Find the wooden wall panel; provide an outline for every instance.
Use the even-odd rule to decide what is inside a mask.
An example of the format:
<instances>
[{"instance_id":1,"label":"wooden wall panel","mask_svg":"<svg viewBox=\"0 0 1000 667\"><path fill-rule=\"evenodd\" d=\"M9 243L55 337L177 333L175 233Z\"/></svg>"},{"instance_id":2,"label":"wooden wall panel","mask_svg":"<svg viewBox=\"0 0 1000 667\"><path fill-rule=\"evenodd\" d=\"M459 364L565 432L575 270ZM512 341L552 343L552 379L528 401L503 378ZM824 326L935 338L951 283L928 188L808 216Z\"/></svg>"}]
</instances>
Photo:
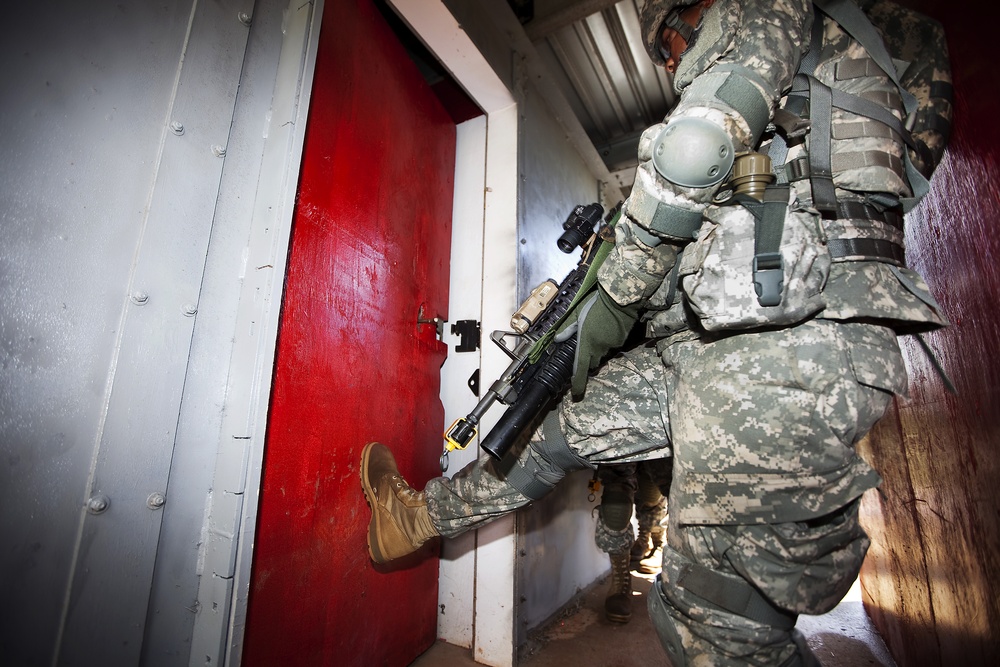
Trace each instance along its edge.
<instances>
[{"instance_id":1,"label":"wooden wall panel","mask_svg":"<svg viewBox=\"0 0 1000 667\"><path fill-rule=\"evenodd\" d=\"M995 352L1000 344L1000 270L1000 171L997 160L1000 144L995 105L1000 78L988 56L993 28L980 12L935 0L903 2L942 21L948 33L955 85L955 126L947 157L932 180L932 193L907 221L908 263L926 277L953 326L925 336L958 388L958 395L949 394L927 357L912 338L901 339L910 372L910 397L900 399L861 447L885 478L881 488L865 497L862 513L874 542L861 575L866 607L901 667L929 665L992 665L1000 663L1000 484L998 461L1000 454L1000 359Z\"/></svg>"}]
</instances>

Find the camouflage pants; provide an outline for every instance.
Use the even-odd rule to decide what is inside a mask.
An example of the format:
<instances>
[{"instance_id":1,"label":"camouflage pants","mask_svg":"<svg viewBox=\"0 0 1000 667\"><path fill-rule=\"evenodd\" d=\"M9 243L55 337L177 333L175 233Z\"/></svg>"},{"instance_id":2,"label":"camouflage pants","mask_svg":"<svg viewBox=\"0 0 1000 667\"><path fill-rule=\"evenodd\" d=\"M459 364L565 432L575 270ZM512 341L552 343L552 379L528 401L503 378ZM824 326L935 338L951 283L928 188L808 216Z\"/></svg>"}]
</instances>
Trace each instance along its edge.
<instances>
[{"instance_id":1,"label":"camouflage pants","mask_svg":"<svg viewBox=\"0 0 1000 667\"><path fill-rule=\"evenodd\" d=\"M609 359L588 382L584 398L578 402L566 397L555 409L559 428L575 458L574 467L554 465L547 456L544 430L540 428L533 433L527 445L500 463L485 454L459 471L451 478L441 477L430 480L425 488L430 518L443 536L454 536L501 515L529 504L533 500L506 481L512 464L534 471L533 475L552 487L569 471L605 464L627 464L670 456L667 421L667 394L662 363L653 348L640 346Z\"/></svg>"},{"instance_id":2,"label":"camouflage pants","mask_svg":"<svg viewBox=\"0 0 1000 667\"><path fill-rule=\"evenodd\" d=\"M598 466L598 474L602 487L602 494L595 534L596 547L609 554L631 549L636 538L630 520L634 508L639 533L648 536L652 532L662 531L660 524L666 516L666 494L670 487L671 458L635 463Z\"/></svg>"},{"instance_id":3,"label":"camouflage pants","mask_svg":"<svg viewBox=\"0 0 1000 667\"><path fill-rule=\"evenodd\" d=\"M662 585L650 595L651 614L670 618L666 633L658 622L659 634L675 663L712 666L779 665L796 652L792 624L799 613L817 614L830 610L842 598L858 573L869 542L858 522L859 495L880 482L878 474L856 455L854 446L883 414L894 394L905 390L906 373L893 331L872 325L815 320L790 329L733 336L712 342L687 341L663 349L670 398L674 459L667 546L664 550ZM754 602L759 613L748 611Z\"/></svg>"},{"instance_id":4,"label":"camouflage pants","mask_svg":"<svg viewBox=\"0 0 1000 667\"><path fill-rule=\"evenodd\" d=\"M782 664L798 651L793 625L798 613L825 613L839 601L856 577L869 543L857 520L859 495L878 484L880 476L855 454L855 445L884 413L894 393L903 393L907 376L893 331L876 325L815 320L790 328L674 343L662 350L662 363L645 347L612 358L589 383L583 402L564 401L558 408L559 425L579 467L663 458L672 438L674 470L669 496L668 546L664 548L662 578L648 597L654 625L674 664L724 667ZM532 502L506 481L505 471L490 458L482 458L449 478L431 480L425 490L431 519L443 536L455 535ZM541 429L517 455L517 464L528 467L552 486L566 474L542 455L547 446Z\"/></svg>"}]
</instances>

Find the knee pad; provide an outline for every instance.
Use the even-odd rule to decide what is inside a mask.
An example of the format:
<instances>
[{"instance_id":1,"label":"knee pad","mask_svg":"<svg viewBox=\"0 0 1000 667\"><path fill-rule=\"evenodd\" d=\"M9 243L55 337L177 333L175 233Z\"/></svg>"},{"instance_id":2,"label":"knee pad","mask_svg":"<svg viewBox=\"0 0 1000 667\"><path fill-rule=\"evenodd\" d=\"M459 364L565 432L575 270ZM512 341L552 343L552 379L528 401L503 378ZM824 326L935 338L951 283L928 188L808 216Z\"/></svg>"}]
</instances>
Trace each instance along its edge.
<instances>
[{"instance_id":1,"label":"knee pad","mask_svg":"<svg viewBox=\"0 0 1000 667\"><path fill-rule=\"evenodd\" d=\"M647 596L648 613L652 624L668 656L673 667L686 667L687 659L681 639L669 610L670 604L663 591L660 577L658 574Z\"/></svg>"},{"instance_id":2,"label":"knee pad","mask_svg":"<svg viewBox=\"0 0 1000 667\"><path fill-rule=\"evenodd\" d=\"M599 511L601 520L611 531L623 531L629 524L633 511L633 498L628 494L622 492L607 489L603 492Z\"/></svg>"},{"instance_id":3,"label":"knee pad","mask_svg":"<svg viewBox=\"0 0 1000 667\"><path fill-rule=\"evenodd\" d=\"M548 494L567 473L595 467L573 452L563 434L559 423L557 410L552 410L547 415L540 428L543 437L539 439L533 437L525 451L517 455L511 449L498 464L498 468L508 483L531 500L537 500Z\"/></svg>"}]
</instances>

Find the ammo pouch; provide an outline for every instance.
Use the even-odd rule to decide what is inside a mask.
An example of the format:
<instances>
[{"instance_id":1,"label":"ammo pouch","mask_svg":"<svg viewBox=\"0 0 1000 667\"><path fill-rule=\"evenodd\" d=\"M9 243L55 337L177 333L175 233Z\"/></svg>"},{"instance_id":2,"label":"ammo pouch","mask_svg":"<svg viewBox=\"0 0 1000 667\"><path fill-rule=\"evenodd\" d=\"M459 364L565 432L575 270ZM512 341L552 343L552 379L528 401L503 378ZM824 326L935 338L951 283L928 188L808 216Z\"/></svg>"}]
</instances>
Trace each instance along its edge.
<instances>
[{"instance_id":1,"label":"ammo pouch","mask_svg":"<svg viewBox=\"0 0 1000 667\"><path fill-rule=\"evenodd\" d=\"M761 246L758 217L744 205L710 206L705 212L705 219L696 241L684 250L679 268L679 278L686 300L707 331L720 331L795 324L810 317L825 307L823 292L829 273L831 260L819 219L814 212L786 209L791 193L785 188L768 189L773 202L774 192L787 199L781 203L783 226L777 228L769 249Z\"/></svg>"}]
</instances>

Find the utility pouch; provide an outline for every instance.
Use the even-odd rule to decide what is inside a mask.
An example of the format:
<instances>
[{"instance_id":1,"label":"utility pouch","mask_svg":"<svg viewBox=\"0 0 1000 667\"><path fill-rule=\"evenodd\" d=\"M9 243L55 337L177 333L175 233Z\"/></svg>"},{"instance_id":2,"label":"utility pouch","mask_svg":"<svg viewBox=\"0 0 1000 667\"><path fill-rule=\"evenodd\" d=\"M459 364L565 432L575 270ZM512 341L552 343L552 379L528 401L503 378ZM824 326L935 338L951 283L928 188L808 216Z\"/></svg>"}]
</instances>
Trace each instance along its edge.
<instances>
[{"instance_id":1,"label":"utility pouch","mask_svg":"<svg viewBox=\"0 0 1000 667\"><path fill-rule=\"evenodd\" d=\"M788 210L776 252L760 253L756 241L757 219L745 206L710 206L705 213L706 220L696 241L686 249L679 269L683 291L688 303L707 331L719 331L789 325L805 320L826 307L823 292L829 273L831 261L817 215L808 211Z\"/></svg>"}]
</instances>

